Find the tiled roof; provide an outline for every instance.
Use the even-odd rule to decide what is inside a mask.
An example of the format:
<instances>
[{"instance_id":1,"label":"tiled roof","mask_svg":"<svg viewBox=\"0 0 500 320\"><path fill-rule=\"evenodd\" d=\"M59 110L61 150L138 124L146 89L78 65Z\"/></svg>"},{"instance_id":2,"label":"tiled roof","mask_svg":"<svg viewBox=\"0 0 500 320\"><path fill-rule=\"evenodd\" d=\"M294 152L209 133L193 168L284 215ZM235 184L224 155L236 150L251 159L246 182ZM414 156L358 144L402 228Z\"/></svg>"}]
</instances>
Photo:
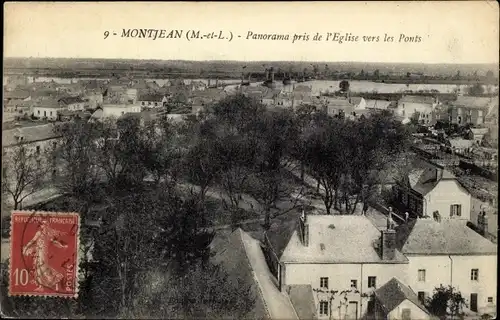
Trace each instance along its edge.
<instances>
[{"instance_id":1,"label":"tiled roof","mask_svg":"<svg viewBox=\"0 0 500 320\"><path fill-rule=\"evenodd\" d=\"M366 108L374 109L378 109L385 110L391 105L391 101L381 100L367 99L366 102Z\"/></svg>"},{"instance_id":2,"label":"tiled roof","mask_svg":"<svg viewBox=\"0 0 500 320\"><path fill-rule=\"evenodd\" d=\"M498 104L498 98L492 99L494 98L484 97L462 96L458 96L456 101L453 102L452 105L457 106L476 109L481 109L488 108L488 107L490 103L494 103Z\"/></svg>"},{"instance_id":3,"label":"tiled roof","mask_svg":"<svg viewBox=\"0 0 500 320\"><path fill-rule=\"evenodd\" d=\"M312 285L291 285L289 288L289 296L293 306L297 314L299 319L316 319L317 315L312 288Z\"/></svg>"},{"instance_id":4,"label":"tiled roof","mask_svg":"<svg viewBox=\"0 0 500 320\"><path fill-rule=\"evenodd\" d=\"M25 99L29 97L30 96L30 92L29 91L21 90L12 90L14 91L10 91L4 92L4 99Z\"/></svg>"},{"instance_id":5,"label":"tiled roof","mask_svg":"<svg viewBox=\"0 0 500 320\"><path fill-rule=\"evenodd\" d=\"M376 298L385 309L387 313L391 312L393 310L403 302L403 301L408 300L410 301L428 314L428 311L420 302L417 295L408 287L402 283L396 278L393 278L385 284L374 292Z\"/></svg>"},{"instance_id":6,"label":"tiled roof","mask_svg":"<svg viewBox=\"0 0 500 320\"><path fill-rule=\"evenodd\" d=\"M350 99L350 103L354 105L356 105L360 104L363 99L362 97L351 97Z\"/></svg>"},{"instance_id":7,"label":"tiled roof","mask_svg":"<svg viewBox=\"0 0 500 320\"><path fill-rule=\"evenodd\" d=\"M413 161L412 168L408 174L407 178L407 182L412 189L417 192L423 196L430 192L441 180L456 179L454 175L449 171L443 168L440 168L437 166L419 158L417 158ZM437 176L438 170L442 171L439 176Z\"/></svg>"},{"instance_id":8,"label":"tiled roof","mask_svg":"<svg viewBox=\"0 0 500 320\"><path fill-rule=\"evenodd\" d=\"M54 131L54 124L46 124L44 125L32 126L26 127L22 127L9 130L4 130L2 136L2 146L5 147L15 145L19 143L18 138L16 137L22 136L23 138L22 142L27 143L45 140L58 137L58 136Z\"/></svg>"},{"instance_id":9,"label":"tiled roof","mask_svg":"<svg viewBox=\"0 0 500 320\"><path fill-rule=\"evenodd\" d=\"M407 259L400 252L396 250L395 259L388 261L382 260L375 246L380 240L380 232L366 216L354 215L340 215L336 216L328 215L308 215L307 218L309 226L309 246L304 246L299 238L298 229L294 232L283 253L280 261L291 263L377 263L407 263Z\"/></svg>"},{"instance_id":10,"label":"tiled roof","mask_svg":"<svg viewBox=\"0 0 500 320\"><path fill-rule=\"evenodd\" d=\"M59 99L58 102L64 105L67 105L77 103L83 103L84 101L78 96L74 97L64 97Z\"/></svg>"},{"instance_id":11,"label":"tiled roof","mask_svg":"<svg viewBox=\"0 0 500 320\"><path fill-rule=\"evenodd\" d=\"M442 220L438 222L433 219L428 218L426 219L416 219L401 225L396 228L396 239L397 247L405 254L436 255L464 255L493 254L497 254L497 247L493 243L466 226L466 222L459 220Z\"/></svg>"},{"instance_id":12,"label":"tiled roof","mask_svg":"<svg viewBox=\"0 0 500 320\"><path fill-rule=\"evenodd\" d=\"M48 98L43 98L38 101L35 105L35 107L48 108L60 109L61 107L57 99L50 97L46 97Z\"/></svg>"},{"instance_id":13,"label":"tiled roof","mask_svg":"<svg viewBox=\"0 0 500 320\"><path fill-rule=\"evenodd\" d=\"M312 88L308 86L304 85L297 85L296 87L295 85L294 91L297 92L306 92L310 93L312 90Z\"/></svg>"},{"instance_id":14,"label":"tiled roof","mask_svg":"<svg viewBox=\"0 0 500 320\"><path fill-rule=\"evenodd\" d=\"M222 231L218 231L210 246L212 255L211 260L214 264L221 265L228 275L230 281L239 286L243 285L250 286L252 294L255 298L255 304L253 309L248 316L248 318L257 319L268 318L263 298L260 292L259 285L256 281L251 264L248 258L243 240L244 231L239 228L228 235Z\"/></svg>"},{"instance_id":15,"label":"tiled roof","mask_svg":"<svg viewBox=\"0 0 500 320\"><path fill-rule=\"evenodd\" d=\"M275 254L277 255L278 259L280 258L287 245L298 226L298 222L299 214L292 211L288 213L274 219L271 224L270 229L266 231L265 236L269 241Z\"/></svg>"},{"instance_id":16,"label":"tiled roof","mask_svg":"<svg viewBox=\"0 0 500 320\"><path fill-rule=\"evenodd\" d=\"M404 96L399 100L399 103L405 103L403 102L412 103L429 104L433 104L435 100L432 96L408 95Z\"/></svg>"},{"instance_id":17,"label":"tiled roof","mask_svg":"<svg viewBox=\"0 0 500 320\"><path fill-rule=\"evenodd\" d=\"M146 101L157 102L161 102L165 96L162 94L146 93L148 94L141 94L137 100L140 101Z\"/></svg>"}]
</instances>

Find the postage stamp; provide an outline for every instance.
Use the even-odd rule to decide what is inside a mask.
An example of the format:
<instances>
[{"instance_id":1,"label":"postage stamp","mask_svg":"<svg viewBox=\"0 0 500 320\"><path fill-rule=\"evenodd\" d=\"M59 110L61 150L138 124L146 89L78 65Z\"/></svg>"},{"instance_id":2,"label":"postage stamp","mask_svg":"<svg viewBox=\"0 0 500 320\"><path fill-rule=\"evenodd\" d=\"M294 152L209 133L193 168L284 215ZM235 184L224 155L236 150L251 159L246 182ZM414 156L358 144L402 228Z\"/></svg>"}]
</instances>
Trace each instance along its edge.
<instances>
[{"instance_id":1,"label":"postage stamp","mask_svg":"<svg viewBox=\"0 0 500 320\"><path fill-rule=\"evenodd\" d=\"M80 218L78 213L41 212L35 211L13 211L11 218L11 230L10 239L11 243L10 262L9 296L16 296L26 295L31 296L62 297L76 298L78 294L78 274Z\"/></svg>"}]
</instances>

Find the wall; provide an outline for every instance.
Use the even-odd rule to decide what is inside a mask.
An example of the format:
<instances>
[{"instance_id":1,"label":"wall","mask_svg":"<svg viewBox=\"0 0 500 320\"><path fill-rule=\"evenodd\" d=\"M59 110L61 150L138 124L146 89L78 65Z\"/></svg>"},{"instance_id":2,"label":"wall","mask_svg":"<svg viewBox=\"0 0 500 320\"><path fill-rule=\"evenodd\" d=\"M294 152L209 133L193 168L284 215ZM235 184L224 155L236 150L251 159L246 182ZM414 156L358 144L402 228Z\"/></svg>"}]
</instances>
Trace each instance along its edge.
<instances>
[{"instance_id":1,"label":"wall","mask_svg":"<svg viewBox=\"0 0 500 320\"><path fill-rule=\"evenodd\" d=\"M453 204L461 204L461 217L453 217L453 219L459 219L470 220L471 195L454 180L441 180L436 187L425 196L426 201L426 205L424 205L424 213L432 217L433 212L437 210L439 213L442 219L450 219L450 206Z\"/></svg>"},{"instance_id":2,"label":"wall","mask_svg":"<svg viewBox=\"0 0 500 320\"><path fill-rule=\"evenodd\" d=\"M283 283L284 285L301 284L310 284L313 289L320 289L320 277L328 277L329 286L328 290L336 290L340 291L350 289L350 280L357 280L358 289L361 293L370 294L373 290L368 287L368 276L377 276L377 281L376 286L379 287L383 285L392 278L397 276L404 284L407 280L406 277L408 264L286 264L286 270ZM349 301L354 301L358 302L358 319L366 312L368 297L362 298L359 293L352 293L347 296ZM337 294L332 304L332 318L337 319L342 317L346 311L344 305L339 309L339 302L344 299ZM319 316L319 300L328 300L329 294L325 293L318 293L314 292L315 300L317 307L317 313Z\"/></svg>"},{"instance_id":3,"label":"wall","mask_svg":"<svg viewBox=\"0 0 500 320\"><path fill-rule=\"evenodd\" d=\"M431 297L435 287L451 285L460 291L468 303L470 297L470 293L478 293L478 308L486 307L488 297L492 297L496 302L496 288L497 278L496 274L497 266L497 259L496 255L484 256L452 256L443 255L439 256L407 256L410 260L408 278L408 284L413 291L418 294L419 291L424 291ZM418 269L426 269L426 282L418 282ZM479 269L479 281L475 281L471 280L471 269Z\"/></svg>"},{"instance_id":4,"label":"wall","mask_svg":"<svg viewBox=\"0 0 500 320\"><path fill-rule=\"evenodd\" d=\"M103 117L115 117L117 118L126 113L138 113L142 110L140 106L131 105L127 106L117 105L119 106L103 106Z\"/></svg>"},{"instance_id":5,"label":"wall","mask_svg":"<svg viewBox=\"0 0 500 320\"><path fill-rule=\"evenodd\" d=\"M497 255L490 255L488 256L451 256L453 263L452 285L460 291L468 304L471 293L478 293L478 308L486 307L488 297L493 297L493 301L496 301L497 268ZM471 269L479 269L479 274L478 281L471 280Z\"/></svg>"},{"instance_id":6,"label":"wall","mask_svg":"<svg viewBox=\"0 0 500 320\"><path fill-rule=\"evenodd\" d=\"M73 103L68 105L68 110L73 111L83 111L84 109L84 103L82 102L80 103Z\"/></svg>"},{"instance_id":7,"label":"wall","mask_svg":"<svg viewBox=\"0 0 500 320\"><path fill-rule=\"evenodd\" d=\"M420 113L419 120L432 120L432 113L433 109L431 105L419 103L405 102L400 102L397 107L396 112L397 114L404 117L411 118L412 116L415 112L419 112ZM425 117L428 113L429 117Z\"/></svg>"},{"instance_id":8,"label":"wall","mask_svg":"<svg viewBox=\"0 0 500 320\"><path fill-rule=\"evenodd\" d=\"M427 296L431 296L435 287L439 287L441 284L445 285L450 284L451 278L451 260L447 255L443 256L414 256L408 255L407 257L409 260L407 285L416 293L420 291L426 292ZM426 276L425 281L418 281L418 269L426 269Z\"/></svg>"},{"instance_id":9,"label":"wall","mask_svg":"<svg viewBox=\"0 0 500 320\"><path fill-rule=\"evenodd\" d=\"M404 300L403 302L394 309L387 315L387 319L391 320L394 319L402 319L402 313L403 309L410 309L411 311L411 316L410 314L411 319L417 319L421 320L430 319L429 315L419 307L415 305L415 304L408 300Z\"/></svg>"},{"instance_id":10,"label":"wall","mask_svg":"<svg viewBox=\"0 0 500 320\"><path fill-rule=\"evenodd\" d=\"M38 118L42 118L47 117L47 119L52 120L57 120L57 117L58 111L65 109L63 108L50 108L38 107L34 107L33 110L33 115Z\"/></svg>"}]
</instances>

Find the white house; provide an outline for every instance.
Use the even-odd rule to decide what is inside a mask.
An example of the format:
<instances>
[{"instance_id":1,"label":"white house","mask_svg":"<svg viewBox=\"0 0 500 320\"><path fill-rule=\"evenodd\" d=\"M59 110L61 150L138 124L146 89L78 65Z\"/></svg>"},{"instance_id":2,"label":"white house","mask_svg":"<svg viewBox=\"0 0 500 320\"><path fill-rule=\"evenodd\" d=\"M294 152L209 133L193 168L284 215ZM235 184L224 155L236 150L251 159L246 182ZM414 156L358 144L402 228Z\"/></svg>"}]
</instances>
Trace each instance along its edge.
<instances>
[{"instance_id":1,"label":"white house","mask_svg":"<svg viewBox=\"0 0 500 320\"><path fill-rule=\"evenodd\" d=\"M496 309L497 259L497 246L468 227L464 221L450 219L446 220L428 218L413 220L396 228L396 236L397 248L410 260L406 284L416 293L421 300L433 294L433 289L442 285L446 286L451 285L461 292L466 301L469 310L473 312L488 313Z\"/></svg>"},{"instance_id":2,"label":"white house","mask_svg":"<svg viewBox=\"0 0 500 320\"><path fill-rule=\"evenodd\" d=\"M418 112L418 123L425 125L432 125L435 123L436 119L435 109L438 104L438 100L433 97L429 96L420 96L404 95L398 102L397 107L394 112L398 116L405 119L411 119Z\"/></svg>"},{"instance_id":3,"label":"white house","mask_svg":"<svg viewBox=\"0 0 500 320\"><path fill-rule=\"evenodd\" d=\"M127 113L137 113L141 112L141 107L137 105L133 104L104 104L102 108L102 117L106 118L115 117L113 118L118 118Z\"/></svg>"},{"instance_id":4,"label":"white house","mask_svg":"<svg viewBox=\"0 0 500 320\"><path fill-rule=\"evenodd\" d=\"M395 230L379 231L366 216L357 216L308 215L301 218L292 229L285 225L274 225L265 234L265 250L270 269L277 276L280 289L289 294L300 287L313 295L308 298L319 319L359 319L369 310L374 308L374 301L372 295L375 289L389 281L395 275L399 275L404 282L408 267L408 261L395 246Z\"/></svg>"},{"instance_id":5,"label":"white house","mask_svg":"<svg viewBox=\"0 0 500 320\"><path fill-rule=\"evenodd\" d=\"M50 98L46 98L39 101L39 102L34 104L32 108L33 112L33 116L37 118L52 120L54 121L58 119L59 112L63 110L68 110L65 106L60 104L56 99Z\"/></svg>"},{"instance_id":6,"label":"white house","mask_svg":"<svg viewBox=\"0 0 500 320\"><path fill-rule=\"evenodd\" d=\"M412 168L408 174L397 181L393 188L394 196L397 202L413 216L418 217L439 215L443 219L447 219L470 220L471 200L471 194L461 185L453 174L439 165L430 163L420 159L416 159Z\"/></svg>"},{"instance_id":7,"label":"white house","mask_svg":"<svg viewBox=\"0 0 500 320\"><path fill-rule=\"evenodd\" d=\"M166 96L167 95L159 94L141 94L143 95L139 95L137 103L142 107L149 108L159 108L167 105L168 100Z\"/></svg>"}]
</instances>

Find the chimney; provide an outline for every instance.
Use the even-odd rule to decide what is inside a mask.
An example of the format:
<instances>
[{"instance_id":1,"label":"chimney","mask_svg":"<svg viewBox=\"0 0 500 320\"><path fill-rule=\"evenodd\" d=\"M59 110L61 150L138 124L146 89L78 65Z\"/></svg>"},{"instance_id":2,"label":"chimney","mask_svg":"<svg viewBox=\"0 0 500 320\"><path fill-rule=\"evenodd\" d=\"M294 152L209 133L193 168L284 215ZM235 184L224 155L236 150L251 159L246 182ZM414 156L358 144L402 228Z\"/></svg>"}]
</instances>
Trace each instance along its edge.
<instances>
[{"instance_id":1,"label":"chimney","mask_svg":"<svg viewBox=\"0 0 500 320\"><path fill-rule=\"evenodd\" d=\"M444 167L438 164L434 163L435 167L436 181L438 181L442 178L443 174Z\"/></svg>"},{"instance_id":2,"label":"chimney","mask_svg":"<svg viewBox=\"0 0 500 320\"><path fill-rule=\"evenodd\" d=\"M392 260L395 258L396 236L396 231L393 229L389 229L385 230L381 230L381 254L382 260Z\"/></svg>"}]
</instances>

